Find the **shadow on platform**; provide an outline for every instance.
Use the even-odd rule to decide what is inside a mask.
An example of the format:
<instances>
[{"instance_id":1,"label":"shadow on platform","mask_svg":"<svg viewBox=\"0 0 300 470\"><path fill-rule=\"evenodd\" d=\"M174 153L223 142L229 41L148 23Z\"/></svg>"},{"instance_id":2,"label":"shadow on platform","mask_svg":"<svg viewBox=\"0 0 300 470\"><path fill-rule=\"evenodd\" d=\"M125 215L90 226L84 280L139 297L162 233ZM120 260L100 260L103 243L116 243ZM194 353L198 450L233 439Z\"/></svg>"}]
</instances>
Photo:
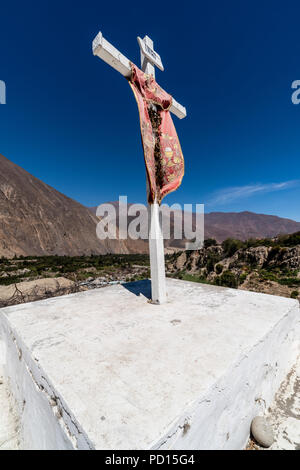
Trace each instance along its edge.
<instances>
[{"instance_id":1,"label":"shadow on platform","mask_svg":"<svg viewBox=\"0 0 300 470\"><path fill-rule=\"evenodd\" d=\"M147 279L145 280L130 282L121 285L125 288L137 296L143 295L144 296L150 300L151 300L151 280Z\"/></svg>"}]
</instances>

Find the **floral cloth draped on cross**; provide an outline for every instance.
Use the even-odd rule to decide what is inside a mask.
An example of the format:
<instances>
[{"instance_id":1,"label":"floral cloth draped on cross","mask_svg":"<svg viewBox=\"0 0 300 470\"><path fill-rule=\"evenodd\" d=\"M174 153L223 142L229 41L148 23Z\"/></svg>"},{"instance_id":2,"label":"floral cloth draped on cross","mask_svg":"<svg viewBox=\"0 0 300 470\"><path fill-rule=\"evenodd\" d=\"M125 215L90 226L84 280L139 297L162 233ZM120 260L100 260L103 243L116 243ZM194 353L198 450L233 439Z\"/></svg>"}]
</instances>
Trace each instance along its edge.
<instances>
[{"instance_id":1,"label":"floral cloth draped on cross","mask_svg":"<svg viewBox=\"0 0 300 470\"><path fill-rule=\"evenodd\" d=\"M148 199L149 203L157 202L161 203L163 197L175 190L180 186L184 173L184 161L179 141L169 110L172 103L172 97L161 89L152 76L146 74L133 64L131 62L132 74L129 82L135 96L138 105L140 118L142 140L149 187Z\"/></svg>"}]
</instances>

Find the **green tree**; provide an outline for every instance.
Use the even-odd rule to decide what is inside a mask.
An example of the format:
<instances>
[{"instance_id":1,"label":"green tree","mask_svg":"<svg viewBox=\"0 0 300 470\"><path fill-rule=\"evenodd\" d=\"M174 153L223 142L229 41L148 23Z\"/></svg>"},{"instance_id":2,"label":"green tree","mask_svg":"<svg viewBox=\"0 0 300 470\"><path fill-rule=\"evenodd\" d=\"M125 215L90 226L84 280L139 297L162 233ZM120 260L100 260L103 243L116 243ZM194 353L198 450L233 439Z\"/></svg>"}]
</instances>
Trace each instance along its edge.
<instances>
[{"instance_id":1,"label":"green tree","mask_svg":"<svg viewBox=\"0 0 300 470\"><path fill-rule=\"evenodd\" d=\"M227 270L223 272L221 276L217 277L215 283L217 284L216 285L234 288L237 288L238 286L238 282L237 278L231 271Z\"/></svg>"},{"instance_id":2,"label":"green tree","mask_svg":"<svg viewBox=\"0 0 300 470\"><path fill-rule=\"evenodd\" d=\"M236 251L240 249L245 247L245 243L240 240L235 239L231 238L228 238L222 242L222 249L223 247L225 257L229 257L233 256Z\"/></svg>"},{"instance_id":3,"label":"green tree","mask_svg":"<svg viewBox=\"0 0 300 470\"><path fill-rule=\"evenodd\" d=\"M216 240L212 238L207 238L209 239L205 239L204 242L204 248L207 248L211 246L216 246L218 244Z\"/></svg>"},{"instance_id":4,"label":"green tree","mask_svg":"<svg viewBox=\"0 0 300 470\"><path fill-rule=\"evenodd\" d=\"M218 275L222 273L221 272L223 271L223 266L221 264L217 264L215 267L216 272Z\"/></svg>"}]
</instances>

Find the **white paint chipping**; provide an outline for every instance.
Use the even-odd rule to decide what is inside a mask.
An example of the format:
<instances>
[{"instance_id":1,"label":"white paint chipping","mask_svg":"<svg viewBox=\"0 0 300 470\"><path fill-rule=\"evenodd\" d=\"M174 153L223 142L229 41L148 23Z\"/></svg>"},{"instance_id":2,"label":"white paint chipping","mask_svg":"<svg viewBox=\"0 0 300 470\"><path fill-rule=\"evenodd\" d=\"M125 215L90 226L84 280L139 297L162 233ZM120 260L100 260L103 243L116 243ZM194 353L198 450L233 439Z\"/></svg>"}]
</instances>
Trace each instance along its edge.
<instances>
[{"instance_id":1,"label":"white paint chipping","mask_svg":"<svg viewBox=\"0 0 300 470\"><path fill-rule=\"evenodd\" d=\"M270 408L266 414L268 421L274 430L275 438L275 442L270 449L273 450L300 450L300 354L298 359L281 385Z\"/></svg>"},{"instance_id":2,"label":"white paint chipping","mask_svg":"<svg viewBox=\"0 0 300 470\"><path fill-rule=\"evenodd\" d=\"M246 443L252 418L269 406L281 382L292 365L299 350L299 304L295 300L168 279L167 283L172 301L154 307L147 302L150 292L150 282L139 282L124 286L119 285L7 308L1 310L0 323L7 348L5 373L10 377L11 387L20 408L24 448L134 449L242 449Z\"/></svg>"},{"instance_id":3,"label":"white paint chipping","mask_svg":"<svg viewBox=\"0 0 300 470\"><path fill-rule=\"evenodd\" d=\"M0 450L18 450L21 448L20 435L20 427L19 416L15 405L14 400L9 389L7 382L4 378L3 370L3 366L0 362Z\"/></svg>"}]
</instances>

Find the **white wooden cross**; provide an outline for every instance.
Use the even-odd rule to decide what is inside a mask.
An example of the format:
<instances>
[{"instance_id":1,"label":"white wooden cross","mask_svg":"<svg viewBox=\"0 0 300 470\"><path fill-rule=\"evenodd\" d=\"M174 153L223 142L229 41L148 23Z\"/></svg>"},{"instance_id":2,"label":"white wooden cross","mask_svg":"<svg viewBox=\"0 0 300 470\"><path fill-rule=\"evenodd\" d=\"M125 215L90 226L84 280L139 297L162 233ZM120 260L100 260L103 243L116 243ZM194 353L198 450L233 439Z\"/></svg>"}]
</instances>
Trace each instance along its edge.
<instances>
[{"instance_id":1,"label":"white wooden cross","mask_svg":"<svg viewBox=\"0 0 300 470\"><path fill-rule=\"evenodd\" d=\"M160 216L159 204L155 201L149 205L149 247L150 257L152 302L156 304L163 304L167 299L165 273L164 247ZM100 31L93 42L93 54L99 57L127 78L131 77L131 70L130 61L111 44L104 38ZM137 37L140 48L141 58L141 68L145 73L150 74L155 77L155 65L161 70L164 70L160 56L154 51L153 42L147 35L142 39ZM186 117L186 109L173 98L170 111L181 119Z\"/></svg>"}]
</instances>

